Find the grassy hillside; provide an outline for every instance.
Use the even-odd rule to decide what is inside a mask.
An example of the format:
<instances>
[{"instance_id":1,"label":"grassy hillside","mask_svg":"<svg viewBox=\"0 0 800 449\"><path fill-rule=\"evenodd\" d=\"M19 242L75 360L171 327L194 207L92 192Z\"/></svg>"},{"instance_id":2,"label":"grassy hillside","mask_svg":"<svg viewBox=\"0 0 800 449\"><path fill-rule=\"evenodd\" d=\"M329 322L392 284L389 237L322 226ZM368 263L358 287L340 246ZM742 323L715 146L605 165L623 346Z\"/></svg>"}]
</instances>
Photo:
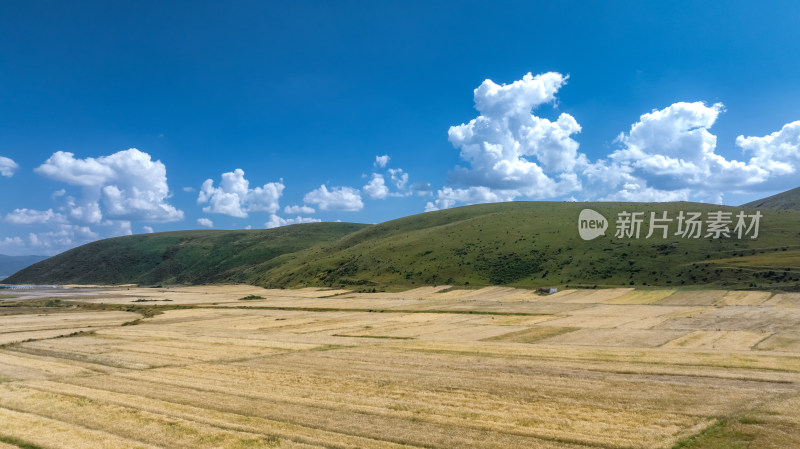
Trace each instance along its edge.
<instances>
[{"instance_id":1,"label":"grassy hillside","mask_svg":"<svg viewBox=\"0 0 800 449\"><path fill-rule=\"evenodd\" d=\"M751 208L763 210L800 210L800 187L794 189L748 203L740 206L746 208Z\"/></svg>"},{"instance_id":2,"label":"grassy hillside","mask_svg":"<svg viewBox=\"0 0 800 449\"><path fill-rule=\"evenodd\" d=\"M170 232L119 237L90 243L63 253L29 267L6 279L6 283L57 284L75 283L100 284L139 283L143 284L186 283L247 282L252 275L251 271L256 265L268 266L286 256L310 246L338 239L368 225L344 223L313 223L275 229L230 231L208 230Z\"/></svg>"},{"instance_id":3,"label":"grassy hillside","mask_svg":"<svg viewBox=\"0 0 800 449\"><path fill-rule=\"evenodd\" d=\"M613 229L616 214L624 210L649 213L666 211L675 218L679 211L730 211L734 214L743 209L696 203L592 203L518 202L470 206L408 217L384 223L355 232L328 246L309 248L292 260L255 278L257 284L274 287L302 285L394 285L446 284L469 286L496 284L532 287L551 285L624 285L651 286L712 285L746 287L796 288L800 282L800 212L765 212L758 239L684 239L671 235L665 240L659 235L646 240L647 226L642 226L641 239L615 239ZM577 217L583 208L592 208L612 221L605 237L585 242L578 236ZM772 265L765 265L761 259L777 261Z\"/></svg>"},{"instance_id":4,"label":"grassy hillside","mask_svg":"<svg viewBox=\"0 0 800 449\"><path fill-rule=\"evenodd\" d=\"M325 223L258 231L196 231L116 238L94 243L69 251L18 273L7 281L21 283L180 283L243 282L270 287L321 286L347 286L364 290L432 284L449 284L457 286L506 285L530 287L558 285L608 286L613 285L660 286L713 285L740 288L800 289L800 211L765 211L761 222L759 239L685 239L672 235L678 226L674 223L667 239L659 234L647 240L649 213L667 211L673 219L681 211L711 212L721 210L736 213L743 209L696 203L586 203L516 202L476 205L411 216L373 226ZM586 207L601 213L612 222L604 237L585 242L578 235L578 214ZM622 210L646 213L640 239L614 239L614 221Z\"/></svg>"}]
</instances>

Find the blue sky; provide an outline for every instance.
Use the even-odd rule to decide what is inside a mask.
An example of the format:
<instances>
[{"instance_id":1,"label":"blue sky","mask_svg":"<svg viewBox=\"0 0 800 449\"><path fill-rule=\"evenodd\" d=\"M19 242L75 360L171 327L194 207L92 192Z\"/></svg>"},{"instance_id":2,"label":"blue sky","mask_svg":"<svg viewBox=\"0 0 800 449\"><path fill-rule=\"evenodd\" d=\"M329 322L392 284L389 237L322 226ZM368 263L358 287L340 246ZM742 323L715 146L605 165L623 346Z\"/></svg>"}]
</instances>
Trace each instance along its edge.
<instances>
[{"instance_id":1,"label":"blue sky","mask_svg":"<svg viewBox=\"0 0 800 449\"><path fill-rule=\"evenodd\" d=\"M800 8L793 2L545 2L307 2L3 1L0 5L0 190L0 254L51 254L96 239L120 234L203 228L260 228L306 220L379 222L429 210L487 201L526 200L690 200L738 204L800 185Z\"/></svg>"}]
</instances>

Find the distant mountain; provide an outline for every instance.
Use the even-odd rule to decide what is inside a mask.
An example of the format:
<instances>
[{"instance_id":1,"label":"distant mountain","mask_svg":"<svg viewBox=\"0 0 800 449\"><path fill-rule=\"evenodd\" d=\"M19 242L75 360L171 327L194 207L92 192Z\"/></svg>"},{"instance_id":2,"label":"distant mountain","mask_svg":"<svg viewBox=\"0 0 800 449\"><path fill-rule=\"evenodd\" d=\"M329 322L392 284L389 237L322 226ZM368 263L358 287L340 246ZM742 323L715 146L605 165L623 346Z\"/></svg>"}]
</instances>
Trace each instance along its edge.
<instances>
[{"instance_id":1,"label":"distant mountain","mask_svg":"<svg viewBox=\"0 0 800 449\"><path fill-rule=\"evenodd\" d=\"M781 193L744 204L740 207L747 208L769 210L800 210L800 187Z\"/></svg>"},{"instance_id":2,"label":"distant mountain","mask_svg":"<svg viewBox=\"0 0 800 449\"><path fill-rule=\"evenodd\" d=\"M24 256L9 256L0 254L0 281L22 269L48 258L47 256L38 256L34 255Z\"/></svg>"},{"instance_id":3,"label":"distant mountain","mask_svg":"<svg viewBox=\"0 0 800 449\"><path fill-rule=\"evenodd\" d=\"M345 287L366 290L440 284L459 286L506 285L530 287L574 285L593 286L653 286L674 287L697 285L730 288L770 288L800 291L800 211L763 211L758 238L736 238L732 221L730 238L683 238L674 234L679 224L673 221L666 237L646 237L648 223L643 224L640 238L615 238L615 224L607 224L606 236L585 242L578 234L578 216L586 207L611 220L622 211L637 212L642 218L666 214L674 220L683 211L701 213L705 219L723 211L735 216L742 208L696 203L601 203L513 202L469 206L415 215L375 225L336 223L301 224L272 229L241 231L181 231L111 238L81 246L26 268L7 279L7 283L46 284L112 284L135 283L145 285L172 284L246 283L274 288L312 286Z\"/></svg>"}]
</instances>

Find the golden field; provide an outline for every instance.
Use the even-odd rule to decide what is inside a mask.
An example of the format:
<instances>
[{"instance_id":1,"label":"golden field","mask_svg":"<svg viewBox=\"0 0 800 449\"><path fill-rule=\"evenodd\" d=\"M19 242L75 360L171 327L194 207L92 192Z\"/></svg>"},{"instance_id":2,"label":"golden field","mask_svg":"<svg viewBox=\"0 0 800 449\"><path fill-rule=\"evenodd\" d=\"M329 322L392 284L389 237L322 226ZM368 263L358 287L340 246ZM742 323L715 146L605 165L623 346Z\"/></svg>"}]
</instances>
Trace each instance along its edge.
<instances>
[{"instance_id":1,"label":"golden field","mask_svg":"<svg viewBox=\"0 0 800 449\"><path fill-rule=\"evenodd\" d=\"M441 286L394 293L354 293L344 290L266 290L249 285L165 288L103 287L5 292L0 306L0 448L555 448L777 448L800 447L800 294L711 290L568 290L544 296L530 291L501 287L462 291Z\"/></svg>"}]
</instances>

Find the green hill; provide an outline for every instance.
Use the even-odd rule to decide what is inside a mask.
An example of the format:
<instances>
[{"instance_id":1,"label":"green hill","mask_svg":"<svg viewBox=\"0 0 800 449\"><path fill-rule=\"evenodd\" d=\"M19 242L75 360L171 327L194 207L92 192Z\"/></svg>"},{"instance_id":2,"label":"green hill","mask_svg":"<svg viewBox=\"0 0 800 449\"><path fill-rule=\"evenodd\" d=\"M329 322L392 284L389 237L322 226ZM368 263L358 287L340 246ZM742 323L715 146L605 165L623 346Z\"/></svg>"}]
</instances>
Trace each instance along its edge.
<instances>
[{"instance_id":1,"label":"green hill","mask_svg":"<svg viewBox=\"0 0 800 449\"><path fill-rule=\"evenodd\" d=\"M667 239L659 233L647 239L650 212L666 213L674 220L680 211L701 213L704 220L714 211L731 211L735 227L735 214L744 209L696 203L589 203L515 202L469 206L411 216L375 225L323 223L257 231L196 231L125 237L96 242L72 250L21 271L6 281L18 283L177 283L244 282L270 287L343 286L366 290L432 284L448 284L456 286L505 285L532 287L567 285L598 286L621 285L652 286L724 286L732 288L800 288L800 211L763 211L758 238L709 238L689 239L674 235L678 224L673 222ZM611 222L605 236L586 242L578 235L578 215L583 208L590 208L604 215ZM646 218L639 239L615 238L614 224L619 211L642 212Z\"/></svg>"},{"instance_id":2,"label":"green hill","mask_svg":"<svg viewBox=\"0 0 800 449\"><path fill-rule=\"evenodd\" d=\"M743 205L740 207L747 208L751 208L763 210L800 210L800 187L784 192L765 198L760 199Z\"/></svg>"},{"instance_id":3,"label":"green hill","mask_svg":"<svg viewBox=\"0 0 800 449\"><path fill-rule=\"evenodd\" d=\"M342 223L312 223L274 229L229 231L213 230L179 231L119 237L93 242L57 255L20 271L3 282L15 284L112 284L135 283L148 285L168 283L193 284L250 281L257 266L267 269L273 264L279 264L286 256L308 247L335 240L369 225Z\"/></svg>"}]
</instances>

